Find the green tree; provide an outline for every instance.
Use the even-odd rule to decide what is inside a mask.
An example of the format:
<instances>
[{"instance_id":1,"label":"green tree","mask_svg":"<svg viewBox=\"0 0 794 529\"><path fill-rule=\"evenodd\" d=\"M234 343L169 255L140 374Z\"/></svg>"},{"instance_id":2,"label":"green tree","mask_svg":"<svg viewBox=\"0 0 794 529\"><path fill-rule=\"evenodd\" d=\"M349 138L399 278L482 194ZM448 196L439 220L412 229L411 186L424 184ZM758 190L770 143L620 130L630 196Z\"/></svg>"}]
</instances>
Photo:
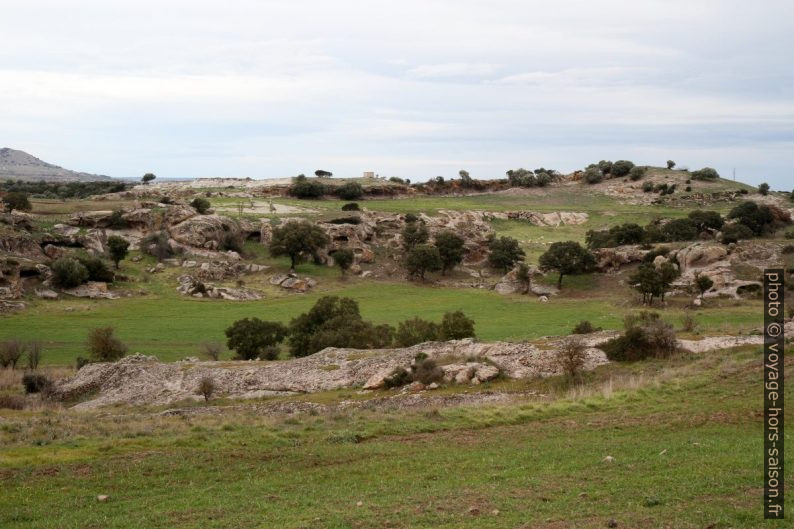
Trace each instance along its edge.
<instances>
[{"instance_id":1,"label":"green tree","mask_svg":"<svg viewBox=\"0 0 794 529\"><path fill-rule=\"evenodd\" d=\"M474 324L474 320L470 319L461 311L449 312L444 314L439 330L439 337L443 340L454 340L472 337L475 337Z\"/></svg>"},{"instance_id":2,"label":"green tree","mask_svg":"<svg viewBox=\"0 0 794 529\"><path fill-rule=\"evenodd\" d=\"M152 181L156 179L156 175L152 173L145 173L141 179L141 180L144 184L148 184Z\"/></svg>"},{"instance_id":3,"label":"green tree","mask_svg":"<svg viewBox=\"0 0 794 529\"><path fill-rule=\"evenodd\" d=\"M462 262L465 252L464 245L465 241L455 233L450 231L443 231L436 234L435 239L435 245L440 255L442 263L442 270L444 274Z\"/></svg>"},{"instance_id":4,"label":"green tree","mask_svg":"<svg viewBox=\"0 0 794 529\"><path fill-rule=\"evenodd\" d=\"M595 259L592 253L575 241L554 242L545 253L540 256L539 261L540 268L544 270L554 270L559 273L558 284L558 288L561 288L564 275L581 274L591 271L595 265Z\"/></svg>"},{"instance_id":5,"label":"green tree","mask_svg":"<svg viewBox=\"0 0 794 529\"><path fill-rule=\"evenodd\" d=\"M419 244L412 248L409 252L406 259L406 266L408 271L411 276L418 277L424 280L426 272L431 272L441 270L443 266L442 259L438 249L434 246L426 244Z\"/></svg>"},{"instance_id":6,"label":"green tree","mask_svg":"<svg viewBox=\"0 0 794 529\"><path fill-rule=\"evenodd\" d=\"M307 356L328 347L348 347L357 348L384 347L390 344L393 332L389 326L375 326L361 318L357 302L349 298L341 298L334 296L324 296L318 300L308 312L300 315L292 320L289 326L290 355L297 357Z\"/></svg>"},{"instance_id":7,"label":"green tree","mask_svg":"<svg viewBox=\"0 0 794 529\"><path fill-rule=\"evenodd\" d=\"M407 222L402 231L403 247L405 251L409 251L417 245L426 243L429 238L429 233L424 223L418 222Z\"/></svg>"},{"instance_id":8,"label":"green tree","mask_svg":"<svg viewBox=\"0 0 794 529\"><path fill-rule=\"evenodd\" d=\"M237 352L236 358L242 360L250 360L258 357L269 348L281 343L287 335L287 329L283 324L276 322L264 321L258 318L246 318L235 321L225 332L228 348Z\"/></svg>"},{"instance_id":9,"label":"green tree","mask_svg":"<svg viewBox=\"0 0 794 529\"><path fill-rule=\"evenodd\" d=\"M633 162L626 160L618 160L613 163L610 173L615 178L622 177L628 175L635 166Z\"/></svg>"},{"instance_id":10,"label":"green tree","mask_svg":"<svg viewBox=\"0 0 794 529\"><path fill-rule=\"evenodd\" d=\"M707 210L695 210L689 213L688 218L694 222L698 231L703 231L708 229L717 230L721 229L724 223L724 220L719 212Z\"/></svg>"},{"instance_id":11,"label":"green tree","mask_svg":"<svg viewBox=\"0 0 794 529\"><path fill-rule=\"evenodd\" d=\"M119 267L119 262L127 256L130 243L121 236L113 235L109 237L107 242L108 246L108 250L111 258L117 270Z\"/></svg>"},{"instance_id":12,"label":"green tree","mask_svg":"<svg viewBox=\"0 0 794 529\"><path fill-rule=\"evenodd\" d=\"M114 329L110 327L98 328L93 329L89 332L87 345L88 351L92 360L100 362L106 362L118 360L126 354L127 348L114 334Z\"/></svg>"},{"instance_id":13,"label":"green tree","mask_svg":"<svg viewBox=\"0 0 794 529\"><path fill-rule=\"evenodd\" d=\"M274 257L287 256L291 259L291 270L294 270L295 266L309 256L315 256L318 251L329 244L330 240L326 234L321 228L306 221L290 222L274 229L269 247L270 254Z\"/></svg>"},{"instance_id":14,"label":"green tree","mask_svg":"<svg viewBox=\"0 0 794 529\"><path fill-rule=\"evenodd\" d=\"M752 230L743 224L737 223L733 224L729 224L724 226L721 232L720 242L724 244L729 244L738 242L740 240L745 240L752 239L755 235Z\"/></svg>"},{"instance_id":15,"label":"green tree","mask_svg":"<svg viewBox=\"0 0 794 529\"><path fill-rule=\"evenodd\" d=\"M675 166L676 165L675 161L671 160L667 160L666 165L667 165L667 169L672 170Z\"/></svg>"},{"instance_id":16,"label":"green tree","mask_svg":"<svg viewBox=\"0 0 794 529\"><path fill-rule=\"evenodd\" d=\"M713 281L708 275L698 274L695 280L695 285L701 296L707 291L713 287L714 283Z\"/></svg>"},{"instance_id":17,"label":"green tree","mask_svg":"<svg viewBox=\"0 0 794 529\"><path fill-rule=\"evenodd\" d=\"M667 241L687 241L697 239L698 231L697 227L691 219L685 218L675 219L662 226L661 230Z\"/></svg>"},{"instance_id":18,"label":"green tree","mask_svg":"<svg viewBox=\"0 0 794 529\"><path fill-rule=\"evenodd\" d=\"M752 201L744 201L732 209L728 214L728 218L733 219L749 228L755 235L762 235L774 221L774 217L769 207L765 205L760 206Z\"/></svg>"},{"instance_id":19,"label":"green tree","mask_svg":"<svg viewBox=\"0 0 794 529\"><path fill-rule=\"evenodd\" d=\"M489 251L488 262L493 268L502 269L505 273L511 269L517 262L523 261L526 253L521 249L517 240L506 236L493 239L489 244Z\"/></svg>"},{"instance_id":20,"label":"green tree","mask_svg":"<svg viewBox=\"0 0 794 529\"><path fill-rule=\"evenodd\" d=\"M333 176L332 172L320 169L317 169L314 174L319 178L325 178L323 177L329 178Z\"/></svg>"},{"instance_id":21,"label":"green tree","mask_svg":"<svg viewBox=\"0 0 794 529\"><path fill-rule=\"evenodd\" d=\"M21 192L9 192L3 199L6 209L9 211L17 210L18 211L32 211L32 206L29 200L27 193Z\"/></svg>"},{"instance_id":22,"label":"green tree","mask_svg":"<svg viewBox=\"0 0 794 529\"><path fill-rule=\"evenodd\" d=\"M439 336L439 325L433 322L416 317L399 323L395 336L395 344L401 347L407 347L421 343L437 340Z\"/></svg>"},{"instance_id":23,"label":"green tree","mask_svg":"<svg viewBox=\"0 0 794 529\"><path fill-rule=\"evenodd\" d=\"M458 172L461 180L461 186L465 188L472 187L473 181L468 171L462 169Z\"/></svg>"},{"instance_id":24,"label":"green tree","mask_svg":"<svg viewBox=\"0 0 794 529\"><path fill-rule=\"evenodd\" d=\"M190 204L198 213L203 215L210 209L211 205L210 201L203 197L197 197L192 200Z\"/></svg>"},{"instance_id":25,"label":"green tree","mask_svg":"<svg viewBox=\"0 0 794 529\"><path fill-rule=\"evenodd\" d=\"M335 264L339 267L343 276L344 276L346 272L352 265L354 261L354 252L350 249L344 248L336 251L332 254L334 259Z\"/></svg>"},{"instance_id":26,"label":"green tree","mask_svg":"<svg viewBox=\"0 0 794 529\"><path fill-rule=\"evenodd\" d=\"M758 191L761 195L765 196L768 195L769 191L770 191L770 187L768 183L763 183L758 186Z\"/></svg>"}]
</instances>

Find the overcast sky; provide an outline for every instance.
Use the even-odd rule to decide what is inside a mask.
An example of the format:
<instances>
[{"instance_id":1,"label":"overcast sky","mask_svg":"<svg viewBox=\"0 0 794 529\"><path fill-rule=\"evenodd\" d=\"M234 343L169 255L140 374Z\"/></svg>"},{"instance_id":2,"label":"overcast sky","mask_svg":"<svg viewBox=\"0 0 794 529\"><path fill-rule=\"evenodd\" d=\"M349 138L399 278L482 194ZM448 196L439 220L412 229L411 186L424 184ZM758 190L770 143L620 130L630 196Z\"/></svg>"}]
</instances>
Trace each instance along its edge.
<instances>
[{"instance_id":1,"label":"overcast sky","mask_svg":"<svg viewBox=\"0 0 794 529\"><path fill-rule=\"evenodd\" d=\"M568 172L600 159L630 159L639 164L662 164L670 158L693 169L709 165L728 177L735 166L738 179L788 189L794 187L794 2L759 0L570 1L484 0L308 1L1 0L0 9L0 146L17 148L67 168L128 178L152 171L162 177L284 177L324 168L339 176L355 176L366 170L424 180L435 175L454 176L464 167L476 178L500 178L508 168L546 166Z\"/></svg>"}]
</instances>

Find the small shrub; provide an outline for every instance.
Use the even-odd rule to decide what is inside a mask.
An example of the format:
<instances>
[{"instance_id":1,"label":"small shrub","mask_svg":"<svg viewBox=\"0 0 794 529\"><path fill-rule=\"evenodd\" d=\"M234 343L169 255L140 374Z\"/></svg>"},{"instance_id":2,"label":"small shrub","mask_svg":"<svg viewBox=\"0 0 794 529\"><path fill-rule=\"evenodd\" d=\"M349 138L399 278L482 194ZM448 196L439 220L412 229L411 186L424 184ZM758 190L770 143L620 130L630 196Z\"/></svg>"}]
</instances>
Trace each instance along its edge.
<instances>
[{"instance_id":1,"label":"small shrub","mask_svg":"<svg viewBox=\"0 0 794 529\"><path fill-rule=\"evenodd\" d=\"M600 331L603 329L600 327L594 327L589 320L582 320L572 329L572 334L588 334Z\"/></svg>"},{"instance_id":2,"label":"small shrub","mask_svg":"<svg viewBox=\"0 0 794 529\"><path fill-rule=\"evenodd\" d=\"M29 342L26 347L27 351L26 360L28 370L33 370L37 369L41 360L42 354L42 346L40 342L33 341L35 342Z\"/></svg>"},{"instance_id":3,"label":"small shrub","mask_svg":"<svg viewBox=\"0 0 794 529\"><path fill-rule=\"evenodd\" d=\"M360 207L358 203L352 202L350 203L345 204L341 207L342 211L360 211Z\"/></svg>"},{"instance_id":4,"label":"small shrub","mask_svg":"<svg viewBox=\"0 0 794 529\"><path fill-rule=\"evenodd\" d=\"M424 357L420 357L415 360L412 369L411 377L413 381L417 381L423 384L428 385L432 383L437 383L443 381L444 372L436 363L434 360Z\"/></svg>"},{"instance_id":5,"label":"small shrub","mask_svg":"<svg viewBox=\"0 0 794 529\"><path fill-rule=\"evenodd\" d=\"M128 223L123 217L123 213L117 209L112 212L108 220L108 227L111 229L115 229L119 230L128 228Z\"/></svg>"},{"instance_id":6,"label":"small shrub","mask_svg":"<svg viewBox=\"0 0 794 529\"><path fill-rule=\"evenodd\" d=\"M205 198L201 197L197 197L191 201L190 205L200 214L204 214L210 209L211 205L210 201Z\"/></svg>"},{"instance_id":7,"label":"small shrub","mask_svg":"<svg viewBox=\"0 0 794 529\"><path fill-rule=\"evenodd\" d=\"M389 376L384 379L384 384L386 388L391 388L403 386L411 382L411 375L406 369L402 368L395 368Z\"/></svg>"},{"instance_id":8,"label":"small shrub","mask_svg":"<svg viewBox=\"0 0 794 529\"><path fill-rule=\"evenodd\" d=\"M274 346L283 341L287 334L287 328L279 322L264 321L258 318L246 318L235 321L225 332L227 339L227 348L237 351L236 359L243 360L250 360L260 357L265 351L266 347Z\"/></svg>"},{"instance_id":9,"label":"small shrub","mask_svg":"<svg viewBox=\"0 0 794 529\"><path fill-rule=\"evenodd\" d=\"M127 348L119 339L114 336L114 329L110 327L92 329L89 333L88 338L88 350L92 359L99 362L108 362L115 361L121 358L126 354Z\"/></svg>"},{"instance_id":10,"label":"small shrub","mask_svg":"<svg viewBox=\"0 0 794 529\"><path fill-rule=\"evenodd\" d=\"M209 342L202 345L202 354L209 359L214 361L218 361L222 353L223 348L222 344L215 342Z\"/></svg>"},{"instance_id":11,"label":"small shrub","mask_svg":"<svg viewBox=\"0 0 794 529\"><path fill-rule=\"evenodd\" d=\"M93 362L89 359L84 357L78 356L75 362L75 366L76 370L80 370L83 367Z\"/></svg>"},{"instance_id":12,"label":"small shrub","mask_svg":"<svg viewBox=\"0 0 794 529\"><path fill-rule=\"evenodd\" d=\"M127 256L130 243L120 236L113 235L108 238L108 252L117 270L119 267L119 262Z\"/></svg>"},{"instance_id":13,"label":"small shrub","mask_svg":"<svg viewBox=\"0 0 794 529\"><path fill-rule=\"evenodd\" d=\"M726 225L722 230L720 240L723 244L737 243L740 240L745 240L752 239L755 235L752 230L743 224L736 223L734 224Z\"/></svg>"},{"instance_id":14,"label":"small shrub","mask_svg":"<svg viewBox=\"0 0 794 529\"><path fill-rule=\"evenodd\" d=\"M209 401L216 389L215 383L213 379L209 376L205 376L200 379L197 388L196 393L204 397L206 403Z\"/></svg>"},{"instance_id":15,"label":"small shrub","mask_svg":"<svg viewBox=\"0 0 794 529\"><path fill-rule=\"evenodd\" d=\"M26 373L22 378L22 384L27 394L46 392L52 382L44 375L36 373Z\"/></svg>"},{"instance_id":16,"label":"small shrub","mask_svg":"<svg viewBox=\"0 0 794 529\"><path fill-rule=\"evenodd\" d=\"M586 358L586 348L584 343L580 337L567 337L562 343L556 353L555 359L560 370L572 383L577 383L581 382L583 370Z\"/></svg>"},{"instance_id":17,"label":"small shrub","mask_svg":"<svg viewBox=\"0 0 794 529\"><path fill-rule=\"evenodd\" d=\"M101 258L90 256L78 256L78 261L84 266L88 273L88 280L93 281L111 283L114 279L114 273Z\"/></svg>"},{"instance_id":18,"label":"small shrub","mask_svg":"<svg viewBox=\"0 0 794 529\"><path fill-rule=\"evenodd\" d=\"M338 250L332 254L335 263L340 269L343 276L349 270L353 263L355 258L354 253L351 249L347 248L343 248Z\"/></svg>"},{"instance_id":19,"label":"small shrub","mask_svg":"<svg viewBox=\"0 0 794 529\"><path fill-rule=\"evenodd\" d=\"M698 180L711 181L715 180L719 178L718 172L714 169L709 167L705 167L705 168L692 172L691 177L694 180Z\"/></svg>"},{"instance_id":20,"label":"small shrub","mask_svg":"<svg viewBox=\"0 0 794 529\"><path fill-rule=\"evenodd\" d=\"M25 400L21 397L16 395L12 395L0 394L0 409L21 410L24 408Z\"/></svg>"},{"instance_id":21,"label":"small shrub","mask_svg":"<svg viewBox=\"0 0 794 529\"><path fill-rule=\"evenodd\" d=\"M680 318L682 330L684 332L694 332L697 326L695 318L690 314L685 314Z\"/></svg>"},{"instance_id":22,"label":"small shrub","mask_svg":"<svg viewBox=\"0 0 794 529\"><path fill-rule=\"evenodd\" d=\"M793 245L790 244L783 247L782 252L784 254L790 254L794 253L794 245Z\"/></svg>"},{"instance_id":23,"label":"small shrub","mask_svg":"<svg viewBox=\"0 0 794 529\"><path fill-rule=\"evenodd\" d=\"M439 327L436 323L418 318L413 318L399 323L394 337L396 345L403 347L407 347L425 342L437 340L439 333Z\"/></svg>"},{"instance_id":24,"label":"small shrub","mask_svg":"<svg viewBox=\"0 0 794 529\"><path fill-rule=\"evenodd\" d=\"M21 211L32 211L32 206L29 200L27 193L14 191L6 194L3 200L6 210L10 211L14 210Z\"/></svg>"},{"instance_id":25,"label":"small shrub","mask_svg":"<svg viewBox=\"0 0 794 529\"><path fill-rule=\"evenodd\" d=\"M150 233L141 240L140 247L141 251L146 254L153 256L160 262L164 259L173 257L176 253L169 243L169 237L167 233L163 231Z\"/></svg>"},{"instance_id":26,"label":"small shrub","mask_svg":"<svg viewBox=\"0 0 794 529\"><path fill-rule=\"evenodd\" d=\"M648 193L653 191L654 187L653 183L649 181L645 181L647 182L644 182L642 187L642 191Z\"/></svg>"},{"instance_id":27,"label":"small shrub","mask_svg":"<svg viewBox=\"0 0 794 529\"><path fill-rule=\"evenodd\" d=\"M794 239L794 230L788 230L784 235L785 238L788 239Z\"/></svg>"},{"instance_id":28,"label":"small shrub","mask_svg":"<svg viewBox=\"0 0 794 529\"><path fill-rule=\"evenodd\" d=\"M355 200L360 198L364 195L364 190L360 184L356 182L349 182L337 188L336 193L337 196L344 200Z\"/></svg>"},{"instance_id":29,"label":"small shrub","mask_svg":"<svg viewBox=\"0 0 794 529\"><path fill-rule=\"evenodd\" d=\"M635 361L655 357L665 357L674 353L677 349L677 342L675 332L672 325L661 320L658 313L647 312L643 311L638 314L632 314L626 317L624 324L625 329L624 334L605 343L603 347L608 359L615 361Z\"/></svg>"},{"instance_id":30,"label":"small shrub","mask_svg":"<svg viewBox=\"0 0 794 529\"><path fill-rule=\"evenodd\" d=\"M53 277L53 284L58 287L63 288L72 288L84 283L89 279L89 273L85 266L75 259L70 257L64 257L55 261L52 267Z\"/></svg>"},{"instance_id":31,"label":"small shrub","mask_svg":"<svg viewBox=\"0 0 794 529\"><path fill-rule=\"evenodd\" d=\"M25 352L26 346L23 342L17 339L11 339L1 342L0 343L0 367L15 369L18 362Z\"/></svg>"},{"instance_id":32,"label":"small shrub","mask_svg":"<svg viewBox=\"0 0 794 529\"><path fill-rule=\"evenodd\" d=\"M404 218L406 223L408 224L417 222L419 220L418 216L412 213L407 213Z\"/></svg>"},{"instance_id":33,"label":"small shrub","mask_svg":"<svg viewBox=\"0 0 794 529\"><path fill-rule=\"evenodd\" d=\"M261 352L258 357L260 360L271 361L278 359L280 353L280 349L274 345L273 345L263 347Z\"/></svg>"}]
</instances>

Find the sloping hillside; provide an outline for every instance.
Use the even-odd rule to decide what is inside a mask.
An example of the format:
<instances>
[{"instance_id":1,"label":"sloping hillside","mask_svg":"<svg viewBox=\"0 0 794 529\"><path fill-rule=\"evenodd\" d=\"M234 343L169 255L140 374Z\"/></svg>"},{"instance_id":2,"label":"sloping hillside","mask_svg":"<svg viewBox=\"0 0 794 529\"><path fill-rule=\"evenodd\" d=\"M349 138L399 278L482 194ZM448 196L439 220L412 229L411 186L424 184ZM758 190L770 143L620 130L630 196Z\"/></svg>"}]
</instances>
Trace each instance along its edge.
<instances>
[{"instance_id":1,"label":"sloping hillside","mask_svg":"<svg viewBox=\"0 0 794 529\"><path fill-rule=\"evenodd\" d=\"M23 151L7 148L0 148L0 179L29 180L72 181L86 181L109 180L109 176L72 171L43 161Z\"/></svg>"}]
</instances>

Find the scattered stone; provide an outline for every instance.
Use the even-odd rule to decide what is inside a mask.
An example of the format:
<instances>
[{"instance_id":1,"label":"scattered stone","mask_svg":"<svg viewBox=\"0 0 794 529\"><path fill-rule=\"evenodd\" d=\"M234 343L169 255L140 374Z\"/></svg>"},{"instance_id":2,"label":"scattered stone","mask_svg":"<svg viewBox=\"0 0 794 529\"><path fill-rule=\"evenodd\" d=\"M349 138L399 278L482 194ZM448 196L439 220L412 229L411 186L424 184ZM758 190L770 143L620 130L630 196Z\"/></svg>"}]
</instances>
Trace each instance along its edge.
<instances>
[{"instance_id":1,"label":"scattered stone","mask_svg":"<svg viewBox=\"0 0 794 529\"><path fill-rule=\"evenodd\" d=\"M612 456L607 455L602 461L608 463L613 463L615 460L616 459Z\"/></svg>"},{"instance_id":2,"label":"scattered stone","mask_svg":"<svg viewBox=\"0 0 794 529\"><path fill-rule=\"evenodd\" d=\"M55 291L48 289L44 288L42 289L36 289L35 292L36 296L42 299L53 300L58 300L58 295Z\"/></svg>"},{"instance_id":3,"label":"scattered stone","mask_svg":"<svg viewBox=\"0 0 794 529\"><path fill-rule=\"evenodd\" d=\"M96 496L96 498L98 502L106 502L109 500L109 496L107 495L101 494Z\"/></svg>"}]
</instances>

